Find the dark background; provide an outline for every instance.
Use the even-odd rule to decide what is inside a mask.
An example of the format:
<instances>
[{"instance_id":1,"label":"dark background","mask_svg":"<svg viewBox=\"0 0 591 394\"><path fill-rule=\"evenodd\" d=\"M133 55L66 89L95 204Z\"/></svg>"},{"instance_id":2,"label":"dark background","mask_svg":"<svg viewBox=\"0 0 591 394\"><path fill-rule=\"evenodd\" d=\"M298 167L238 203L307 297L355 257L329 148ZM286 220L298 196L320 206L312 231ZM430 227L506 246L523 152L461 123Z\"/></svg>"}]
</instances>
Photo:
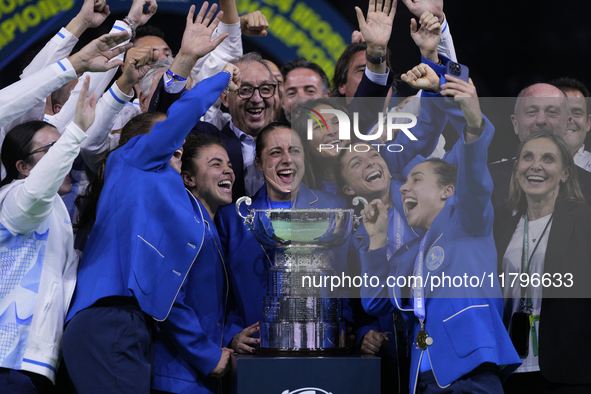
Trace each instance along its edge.
<instances>
[{"instance_id":1,"label":"dark background","mask_svg":"<svg viewBox=\"0 0 591 394\"><path fill-rule=\"evenodd\" d=\"M459 62L467 65L480 97L515 97L522 88L536 82L546 82L556 77L567 76L576 78L591 86L591 77L589 73L589 51L591 47L591 4L583 0L564 2L544 0L503 0L492 2L460 0L445 2L444 10L451 30ZM393 71L399 74L411 68L419 62L419 52L409 35L410 20L413 16L399 0L390 45ZM495 114L489 113L497 130L491 149L490 160L496 160L502 157L511 157L518 141L512 130L508 113L504 116L494 116L505 111L493 107ZM183 16L158 12L149 23L161 27L165 32L167 41L175 53L178 49L185 23ZM366 14L367 3L348 0L331 2L353 26L358 26L354 6L358 4ZM0 87L4 87L18 79L24 56L20 55L5 68L0 75ZM245 51L258 50L264 57L274 60L273 53L266 49L264 38L243 37ZM84 33L79 43L79 47L104 32L100 28ZM116 18L125 16L113 13L103 25L107 31ZM52 32L38 41L41 47L56 31ZM398 89L403 95L411 93L402 84ZM454 133L445 132L452 144Z\"/></svg>"}]
</instances>

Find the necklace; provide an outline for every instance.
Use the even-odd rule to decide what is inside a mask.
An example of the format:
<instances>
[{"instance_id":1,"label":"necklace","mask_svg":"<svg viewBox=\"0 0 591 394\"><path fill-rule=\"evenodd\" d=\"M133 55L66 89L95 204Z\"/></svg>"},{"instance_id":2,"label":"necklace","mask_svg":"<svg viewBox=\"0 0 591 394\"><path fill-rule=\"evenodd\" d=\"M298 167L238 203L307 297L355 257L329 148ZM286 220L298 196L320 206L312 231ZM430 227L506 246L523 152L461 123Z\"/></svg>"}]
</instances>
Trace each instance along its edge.
<instances>
[{"instance_id":1,"label":"necklace","mask_svg":"<svg viewBox=\"0 0 591 394\"><path fill-rule=\"evenodd\" d=\"M533 230L532 233L532 242L535 243L536 243L537 239L538 241L545 231L547 227L547 225L542 227L540 224L540 228L538 232L537 231L537 235L533 234ZM548 219L548 224L549 222L549 217Z\"/></svg>"}]
</instances>

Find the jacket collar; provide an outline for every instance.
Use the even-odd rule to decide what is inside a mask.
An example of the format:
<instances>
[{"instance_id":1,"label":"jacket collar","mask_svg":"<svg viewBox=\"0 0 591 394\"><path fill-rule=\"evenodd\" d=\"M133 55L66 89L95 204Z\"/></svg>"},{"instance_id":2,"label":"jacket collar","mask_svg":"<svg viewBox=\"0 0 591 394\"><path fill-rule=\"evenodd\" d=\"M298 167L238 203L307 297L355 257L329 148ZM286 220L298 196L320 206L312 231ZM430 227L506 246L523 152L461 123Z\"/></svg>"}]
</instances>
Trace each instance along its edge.
<instances>
[{"instance_id":1,"label":"jacket collar","mask_svg":"<svg viewBox=\"0 0 591 394\"><path fill-rule=\"evenodd\" d=\"M300 185L296 201L296 204L294 208L300 209L311 208L319 199L315 192L302 182ZM267 197L266 184L264 184L255 195L251 207L254 209L265 209L267 206Z\"/></svg>"}]
</instances>

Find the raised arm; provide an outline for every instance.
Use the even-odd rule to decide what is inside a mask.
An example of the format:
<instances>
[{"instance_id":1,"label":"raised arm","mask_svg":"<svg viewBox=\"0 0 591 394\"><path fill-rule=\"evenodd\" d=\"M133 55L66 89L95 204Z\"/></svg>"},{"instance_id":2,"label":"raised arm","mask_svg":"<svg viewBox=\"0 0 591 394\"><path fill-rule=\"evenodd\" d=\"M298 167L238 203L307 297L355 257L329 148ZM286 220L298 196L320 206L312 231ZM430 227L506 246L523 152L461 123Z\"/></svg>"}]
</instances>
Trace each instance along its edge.
<instances>
[{"instance_id":1,"label":"raised arm","mask_svg":"<svg viewBox=\"0 0 591 394\"><path fill-rule=\"evenodd\" d=\"M382 8L382 1L370 0L366 19L359 7L355 7L356 12L361 34L367 45L367 56L375 58L381 58L385 56L387 52L387 46L391 35L393 22L396 12L397 0L386 0ZM371 71L377 74L385 74L387 71L386 61L376 63L368 60L366 67Z\"/></svg>"},{"instance_id":2,"label":"raised arm","mask_svg":"<svg viewBox=\"0 0 591 394\"><path fill-rule=\"evenodd\" d=\"M94 110L96 103L96 95L88 96L89 79L85 79L82 94L77 104L76 120L69 126L67 130L38 162L31 168L25 163L19 160L16 164L22 174L26 177L23 183L12 190L2 205L3 224L13 232L18 233L27 233L36 228L37 225L47 219L52 211L54 198L58 198L57 193L60 186L71 169L72 164L79 152L79 144L85 137L85 132L90 126L94 119Z\"/></svg>"},{"instance_id":3,"label":"raised arm","mask_svg":"<svg viewBox=\"0 0 591 394\"><path fill-rule=\"evenodd\" d=\"M130 141L122 148L127 162L141 169L148 171L154 171L159 169L167 163L175 151L181 147L185 138L200 118L215 101L226 87L231 90L235 90L240 76L238 68L229 63L222 72L197 84L194 88L183 93L180 99L171 106L167 113L167 119L156 124L150 133L134 141Z\"/></svg>"},{"instance_id":4,"label":"raised arm","mask_svg":"<svg viewBox=\"0 0 591 394\"><path fill-rule=\"evenodd\" d=\"M446 114L442 111L437 109L430 100L420 99L420 115L413 119L410 114L399 112L389 113L394 116L393 122L401 129L392 141L387 142L379 151L388 165L389 170L393 173L400 174L405 167L418 155L428 157L435 148L446 123ZM431 69L422 64L401 75L401 79L415 88L421 89L435 86L439 87L439 78ZM386 134L386 125L382 133ZM405 129L404 124L409 124ZM411 124L416 120L415 125ZM428 75L427 70L431 71Z\"/></svg>"},{"instance_id":5,"label":"raised arm","mask_svg":"<svg viewBox=\"0 0 591 394\"><path fill-rule=\"evenodd\" d=\"M446 74L446 83L442 85L441 95L451 96L459 104L465 120L465 127L461 130L457 130L460 134L458 156L458 173L456 190L457 198L457 212L460 222L469 233L482 236L492 233L493 217L493 211L491 201L493 183L487 166L488 148L494 132L494 127L482 114L480 108L476 90L471 79L467 82Z\"/></svg>"},{"instance_id":6,"label":"raised arm","mask_svg":"<svg viewBox=\"0 0 591 394\"><path fill-rule=\"evenodd\" d=\"M128 39L128 33L123 33L107 34L94 40L75 54L63 60L44 68L36 73L5 88L0 91L0 127L4 126L20 116L33 106L40 102L45 100L48 95L66 83L76 78L77 74L87 71L106 71L123 63L118 60L108 61L129 48L130 44L111 49L110 48Z\"/></svg>"},{"instance_id":7,"label":"raised arm","mask_svg":"<svg viewBox=\"0 0 591 394\"><path fill-rule=\"evenodd\" d=\"M435 63L439 62L437 51L437 47L441 37L441 25L437 17L426 10L420 17L418 24L415 18L411 19L410 34L414 42L418 46L423 57Z\"/></svg>"},{"instance_id":8,"label":"raised arm","mask_svg":"<svg viewBox=\"0 0 591 394\"><path fill-rule=\"evenodd\" d=\"M443 0L403 0L404 3L411 12L419 19L426 11L437 17L441 26L441 36L440 40L437 44L437 51L452 60L457 62L457 59L448 21L443 12Z\"/></svg>"},{"instance_id":9,"label":"raised arm","mask_svg":"<svg viewBox=\"0 0 591 394\"><path fill-rule=\"evenodd\" d=\"M157 5L156 0L134 0L127 15L123 20L117 20L111 29L110 33L127 31L129 34L129 38L134 37L136 28L146 23L155 13L157 9ZM62 133L68 123L73 119L75 110L75 105L81 86L80 81L72 91L69 99L62 108L60 113L56 114L50 122ZM88 75L91 79L90 92L96 94L100 97L106 89L116 73L116 68L97 72L91 72L84 75L84 77ZM123 65L123 51L118 56L116 60ZM144 13L144 8L147 4L147 9ZM127 49L133 45L130 44Z\"/></svg>"},{"instance_id":10,"label":"raised arm","mask_svg":"<svg viewBox=\"0 0 591 394\"><path fill-rule=\"evenodd\" d=\"M121 76L103 96L99 100L97 105L95 121L87 132L87 138L81 145L81 154L86 164L92 172L96 174L104 156L108 151L110 147L109 135L119 112L133 97L133 86L144 77L147 72L154 63L156 59L155 54L151 47L136 47L129 50L126 57L124 70Z\"/></svg>"},{"instance_id":11,"label":"raised arm","mask_svg":"<svg viewBox=\"0 0 591 394\"><path fill-rule=\"evenodd\" d=\"M186 79L198 60L206 55L216 48L228 35L228 33L222 34L212 39L212 35L224 14L221 10L215 18L212 17L217 9L217 4L213 4L207 12L208 2L204 2L194 21L195 6L191 6L187 16L185 29L182 40L181 47L170 69L172 73Z\"/></svg>"}]
</instances>

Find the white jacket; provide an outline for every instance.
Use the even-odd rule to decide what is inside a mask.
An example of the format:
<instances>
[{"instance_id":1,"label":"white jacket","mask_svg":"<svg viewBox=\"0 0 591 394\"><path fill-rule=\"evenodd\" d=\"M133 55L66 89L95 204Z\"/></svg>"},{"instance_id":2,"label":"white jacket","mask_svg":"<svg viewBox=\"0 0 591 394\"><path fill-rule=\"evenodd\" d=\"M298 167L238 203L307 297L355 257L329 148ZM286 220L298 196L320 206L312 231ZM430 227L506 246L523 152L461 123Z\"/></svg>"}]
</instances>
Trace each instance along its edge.
<instances>
[{"instance_id":1,"label":"white jacket","mask_svg":"<svg viewBox=\"0 0 591 394\"><path fill-rule=\"evenodd\" d=\"M30 371L47 377L55 384L55 375L59 362L61 341L66 314L75 288L78 259L73 247L73 232L67 210L57 191L79 152L79 145L86 137L85 133L72 122L58 141L38 163L25 180L16 180L0 189L0 367Z\"/></svg>"}]
</instances>

